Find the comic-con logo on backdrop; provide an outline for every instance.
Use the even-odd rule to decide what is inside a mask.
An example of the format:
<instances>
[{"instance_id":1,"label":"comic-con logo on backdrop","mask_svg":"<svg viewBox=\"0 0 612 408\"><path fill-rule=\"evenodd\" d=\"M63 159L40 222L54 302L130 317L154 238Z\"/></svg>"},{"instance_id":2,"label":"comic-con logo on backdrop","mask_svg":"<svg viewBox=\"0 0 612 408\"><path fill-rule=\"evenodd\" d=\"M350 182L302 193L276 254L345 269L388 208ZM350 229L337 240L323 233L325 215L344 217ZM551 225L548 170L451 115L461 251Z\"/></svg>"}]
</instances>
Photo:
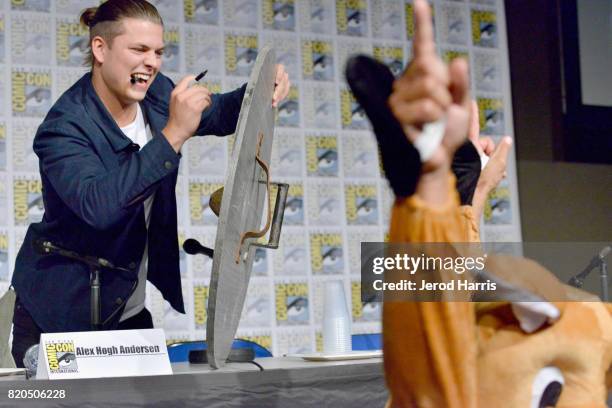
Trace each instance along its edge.
<instances>
[{"instance_id":1,"label":"comic-con logo on backdrop","mask_svg":"<svg viewBox=\"0 0 612 408\"><path fill-rule=\"evenodd\" d=\"M164 28L163 38L165 46L162 57L162 67L164 71L175 72L180 72L180 32L177 26Z\"/></svg>"},{"instance_id":2,"label":"comic-con logo on backdrop","mask_svg":"<svg viewBox=\"0 0 612 408\"><path fill-rule=\"evenodd\" d=\"M258 38L257 34L249 34L225 33L225 61L226 75L235 76L249 76L258 54Z\"/></svg>"},{"instance_id":3,"label":"comic-con logo on backdrop","mask_svg":"<svg viewBox=\"0 0 612 408\"><path fill-rule=\"evenodd\" d=\"M49 12L50 10L50 0L10 0L12 10L26 11L30 11Z\"/></svg>"},{"instance_id":4,"label":"comic-con logo on backdrop","mask_svg":"<svg viewBox=\"0 0 612 408\"><path fill-rule=\"evenodd\" d=\"M0 231L0 281L8 281L9 277L9 259L8 238L8 234L6 230L2 230L4 231Z\"/></svg>"},{"instance_id":5,"label":"comic-con logo on backdrop","mask_svg":"<svg viewBox=\"0 0 612 408\"><path fill-rule=\"evenodd\" d=\"M376 142L370 133L365 134L354 132L344 132L342 135L342 160L344 173L344 177L371 178L376 178L379 176L378 155L378 150Z\"/></svg>"},{"instance_id":6,"label":"comic-con logo on backdrop","mask_svg":"<svg viewBox=\"0 0 612 408\"><path fill-rule=\"evenodd\" d=\"M183 0L185 22L190 23L196 23L208 25L218 25L219 21L219 6L217 0ZM170 4L175 2L170 0Z\"/></svg>"},{"instance_id":7,"label":"comic-con logo on backdrop","mask_svg":"<svg viewBox=\"0 0 612 408\"><path fill-rule=\"evenodd\" d=\"M336 16L337 32L339 35L366 36L368 35L367 10L367 4L366 0L336 0Z\"/></svg>"},{"instance_id":8,"label":"comic-con logo on backdrop","mask_svg":"<svg viewBox=\"0 0 612 408\"><path fill-rule=\"evenodd\" d=\"M249 285L245 302L241 317L240 327L266 327L271 325L270 318L272 305L272 301L270 292L270 288L267 281L263 282L261 280L257 281L252 281Z\"/></svg>"},{"instance_id":9,"label":"comic-con logo on backdrop","mask_svg":"<svg viewBox=\"0 0 612 408\"><path fill-rule=\"evenodd\" d=\"M376 184L360 184L350 183L345 185L345 195L346 217L348 225L377 225L379 221L377 190Z\"/></svg>"},{"instance_id":10,"label":"comic-con logo on backdrop","mask_svg":"<svg viewBox=\"0 0 612 408\"><path fill-rule=\"evenodd\" d=\"M7 166L7 156L6 151L7 147L6 140L6 124L4 121L0 120L0 170L6 170Z\"/></svg>"},{"instance_id":11,"label":"comic-con logo on backdrop","mask_svg":"<svg viewBox=\"0 0 612 408\"><path fill-rule=\"evenodd\" d=\"M213 193L223 186L223 182L210 182L194 180L189 180L189 199L190 217L191 225L207 225L216 226L218 223L218 219L210 207L209 202L211 194Z\"/></svg>"},{"instance_id":12,"label":"comic-con logo on backdrop","mask_svg":"<svg viewBox=\"0 0 612 408\"><path fill-rule=\"evenodd\" d=\"M441 34L440 42L444 42L449 44L464 45L468 45L469 24L466 10L463 5L449 4L444 4L439 7L440 13L440 25L442 33Z\"/></svg>"},{"instance_id":13,"label":"comic-con logo on backdrop","mask_svg":"<svg viewBox=\"0 0 612 408\"><path fill-rule=\"evenodd\" d=\"M223 0L223 6L224 22L225 26L256 29L258 26L259 13L257 0Z\"/></svg>"},{"instance_id":14,"label":"comic-con logo on backdrop","mask_svg":"<svg viewBox=\"0 0 612 408\"><path fill-rule=\"evenodd\" d=\"M478 10L475 9L471 11L472 29L472 41L473 45L477 46L493 48L497 48L497 19L494 11Z\"/></svg>"},{"instance_id":15,"label":"comic-con logo on backdrop","mask_svg":"<svg viewBox=\"0 0 612 408\"><path fill-rule=\"evenodd\" d=\"M283 223L286 225L304 225L304 189L302 183L298 182L294 183L290 184L288 191L284 214Z\"/></svg>"},{"instance_id":16,"label":"comic-con logo on backdrop","mask_svg":"<svg viewBox=\"0 0 612 408\"><path fill-rule=\"evenodd\" d=\"M331 41L319 39L303 39L301 48L302 54L302 77L306 80L334 81L334 56L333 45Z\"/></svg>"},{"instance_id":17,"label":"comic-con logo on backdrop","mask_svg":"<svg viewBox=\"0 0 612 408\"><path fill-rule=\"evenodd\" d=\"M203 138L194 138L189 145L188 154L189 172L193 175L203 175L224 177L227 159L226 154L226 141L222 138L205 137Z\"/></svg>"},{"instance_id":18,"label":"comic-con logo on backdrop","mask_svg":"<svg viewBox=\"0 0 612 408\"><path fill-rule=\"evenodd\" d=\"M280 246L278 250L274 251L274 264L275 276L308 275L308 247L305 233L299 229L295 231L289 227L283 230Z\"/></svg>"},{"instance_id":19,"label":"comic-con logo on backdrop","mask_svg":"<svg viewBox=\"0 0 612 408\"><path fill-rule=\"evenodd\" d=\"M14 216L14 222L16 226L26 226L31 223L41 221L44 212L44 208L42 196L42 184L38 176L35 177L30 176L26 177L20 177L13 180L13 194Z\"/></svg>"},{"instance_id":20,"label":"comic-con logo on backdrop","mask_svg":"<svg viewBox=\"0 0 612 408\"><path fill-rule=\"evenodd\" d=\"M5 28L5 19L4 15L0 12L0 63L3 63L5 59Z\"/></svg>"},{"instance_id":21,"label":"comic-con logo on backdrop","mask_svg":"<svg viewBox=\"0 0 612 408\"><path fill-rule=\"evenodd\" d=\"M208 75L206 78L208 81L212 77L221 75L223 71L223 61L222 38L221 31L215 28L208 28L194 27L188 26L185 30L184 52L186 65L185 68L188 72L197 73L201 72L205 67L208 71Z\"/></svg>"},{"instance_id":22,"label":"comic-con logo on backdrop","mask_svg":"<svg viewBox=\"0 0 612 408\"><path fill-rule=\"evenodd\" d=\"M324 233L310 232L311 261L312 274L343 274L344 269L343 254L342 234L338 233Z\"/></svg>"},{"instance_id":23,"label":"comic-con logo on backdrop","mask_svg":"<svg viewBox=\"0 0 612 408\"><path fill-rule=\"evenodd\" d=\"M51 342L45 342L44 347L44 351L47 357L48 368L50 373L78 373L77 359L75 346L73 341L58 342L55 341Z\"/></svg>"},{"instance_id":24,"label":"comic-con logo on backdrop","mask_svg":"<svg viewBox=\"0 0 612 408\"><path fill-rule=\"evenodd\" d=\"M208 304L208 285L201 283L193 282L193 316L195 328L197 330L206 330L207 311L206 308Z\"/></svg>"},{"instance_id":25,"label":"comic-con logo on backdrop","mask_svg":"<svg viewBox=\"0 0 612 408\"><path fill-rule=\"evenodd\" d=\"M38 159L33 150L32 147L35 134L40 122L39 120L25 119L14 119L12 126L12 154L13 170L15 171L36 173L38 170Z\"/></svg>"},{"instance_id":26,"label":"comic-con logo on backdrop","mask_svg":"<svg viewBox=\"0 0 612 408\"><path fill-rule=\"evenodd\" d=\"M475 80L474 79L475 86L478 91L489 92L501 92L501 71L499 57L497 51L481 50L483 51L474 51L473 56L473 69Z\"/></svg>"},{"instance_id":27,"label":"comic-con logo on backdrop","mask_svg":"<svg viewBox=\"0 0 612 408\"><path fill-rule=\"evenodd\" d=\"M376 38L381 38L397 40L402 40L403 33L402 28L401 9L402 3L398 1L378 0L372 0L371 4L372 26L372 36Z\"/></svg>"},{"instance_id":28,"label":"comic-con logo on backdrop","mask_svg":"<svg viewBox=\"0 0 612 408\"><path fill-rule=\"evenodd\" d=\"M312 339L308 329L298 328L300 329L291 329L279 330L276 332L278 348L278 352L280 355L291 354L297 354L308 353L312 348Z\"/></svg>"},{"instance_id":29,"label":"comic-con logo on backdrop","mask_svg":"<svg viewBox=\"0 0 612 408\"><path fill-rule=\"evenodd\" d=\"M340 91L341 124L343 129L368 129L368 121L365 112L349 89L341 86Z\"/></svg>"},{"instance_id":30,"label":"comic-con logo on backdrop","mask_svg":"<svg viewBox=\"0 0 612 408\"><path fill-rule=\"evenodd\" d=\"M309 307L308 284L304 282L299 282L295 283L275 283L275 290L276 319L278 325L305 325L309 323Z\"/></svg>"},{"instance_id":31,"label":"comic-con logo on backdrop","mask_svg":"<svg viewBox=\"0 0 612 408\"><path fill-rule=\"evenodd\" d=\"M308 187L307 199L308 207L308 219L311 225L328 226L341 226L343 221L342 202L340 183L338 180L308 180Z\"/></svg>"},{"instance_id":32,"label":"comic-con logo on backdrop","mask_svg":"<svg viewBox=\"0 0 612 408\"><path fill-rule=\"evenodd\" d=\"M299 93L297 85L291 85L288 95L279 105L276 117L276 125L282 127L300 127L299 100Z\"/></svg>"},{"instance_id":33,"label":"comic-con logo on backdrop","mask_svg":"<svg viewBox=\"0 0 612 408\"><path fill-rule=\"evenodd\" d=\"M374 58L383 63L389 67L394 76L400 75L403 71L403 64L404 54L402 46L390 45L382 44L378 44L373 46L373 54Z\"/></svg>"},{"instance_id":34,"label":"comic-con logo on backdrop","mask_svg":"<svg viewBox=\"0 0 612 408\"><path fill-rule=\"evenodd\" d=\"M301 32L306 32L322 34L333 34L335 29L334 0L311 0L309 1L299 1L298 4L299 10L298 15L300 19Z\"/></svg>"},{"instance_id":35,"label":"comic-con logo on backdrop","mask_svg":"<svg viewBox=\"0 0 612 408\"><path fill-rule=\"evenodd\" d=\"M295 31L295 9L294 0L262 0L262 15L263 27L266 29L282 30Z\"/></svg>"},{"instance_id":36,"label":"comic-con logo on backdrop","mask_svg":"<svg viewBox=\"0 0 612 408\"><path fill-rule=\"evenodd\" d=\"M504 122L504 111L502 98L487 98L477 97L477 103L479 110L479 115L481 134L486 135L503 135L505 127Z\"/></svg>"},{"instance_id":37,"label":"comic-con logo on backdrop","mask_svg":"<svg viewBox=\"0 0 612 408\"><path fill-rule=\"evenodd\" d=\"M512 222L512 211L510 199L510 192L508 182L507 180L503 180L489 195L485 203L484 214L484 220L486 225L510 225Z\"/></svg>"},{"instance_id":38,"label":"comic-con logo on backdrop","mask_svg":"<svg viewBox=\"0 0 612 408\"><path fill-rule=\"evenodd\" d=\"M361 281L353 281L351 284L351 293L352 315L353 322L375 322L380 320L381 316L381 302L376 302L374 297L365 301L362 301L361 294Z\"/></svg>"},{"instance_id":39,"label":"comic-con logo on backdrop","mask_svg":"<svg viewBox=\"0 0 612 408\"><path fill-rule=\"evenodd\" d=\"M337 136L332 134L320 134L315 135L306 135L306 152L307 172L308 176L329 176L334 177L338 176L338 145Z\"/></svg>"},{"instance_id":40,"label":"comic-con logo on backdrop","mask_svg":"<svg viewBox=\"0 0 612 408\"><path fill-rule=\"evenodd\" d=\"M82 66L86 58L89 47L89 32L87 28L73 19L62 18L57 20L56 25L56 56L57 64L63 66L71 66L78 67Z\"/></svg>"},{"instance_id":41,"label":"comic-con logo on backdrop","mask_svg":"<svg viewBox=\"0 0 612 408\"><path fill-rule=\"evenodd\" d=\"M43 116L47 113L51 106L52 79L50 71L42 69L31 69L13 68L11 76L11 81L12 87L11 91L13 116Z\"/></svg>"},{"instance_id":42,"label":"comic-con logo on backdrop","mask_svg":"<svg viewBox=\"0 0 612 408\"><path fill-rule=\"evenodd\" d=\"M302 153L302 139L301 134L295 132L295 131L279 129L275 131L275 136L273 141L272 158L272 168L276 169L276 173L286 177L302 177L303 162Z\"/></svg>"},{"instance_id":43,"label":"comic-con logo on backdrop","mask_svg":"<svg viewBox=\"0 0 612 408\"><path fill-rule=\"evenodd\" d=\"M13 13L11 17L11 57L13 63L22 64L26 64L49 65L52 57L51 50L51 36L50 19L46 16L24 15Z\"/></svg>"},{"instance_id":44,"label":"comic-con logo on backdrop","mask_svg":"<svg viewBox=\"0 0 612 408\"><path fill-rule=\"evenodd\" d=\"M306 128L322 128L333 129L337 128L337 112L338 108L336 91L336 87L332 84L320 83L315 84L311 84L303 89L303 102L304 122Z\"/></svg>"}]
</instances>

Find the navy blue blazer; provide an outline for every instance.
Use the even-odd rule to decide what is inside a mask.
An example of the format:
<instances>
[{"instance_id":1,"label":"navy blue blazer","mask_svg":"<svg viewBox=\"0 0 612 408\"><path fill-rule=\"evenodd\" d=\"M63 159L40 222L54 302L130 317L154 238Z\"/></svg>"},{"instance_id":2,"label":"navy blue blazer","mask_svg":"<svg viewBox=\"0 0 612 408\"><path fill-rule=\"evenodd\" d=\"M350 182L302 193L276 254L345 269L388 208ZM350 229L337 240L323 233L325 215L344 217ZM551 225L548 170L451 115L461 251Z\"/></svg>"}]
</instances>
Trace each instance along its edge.
<instances>
[{"instance_id":1,"label":"navy blue blazer","mask_svg":"<svg viewBox=\"0 0 612 408\"><path fill-rule=\"evenodd\" d=\"M38 129L33 146L39 160L45 210L42 221L29 226L24 242L17 256L12 282L20 301L40 328L46 332L90 330L90 296L88 267L82 263L54 255L40 255L32 245L38 239L49 240L57 245L83 254L106 258L115 265L130 269L130 273L103 269L101 275L101 321L107 320L116 311L104 329L113 329L118 323L122 307L133 289L146 241L148 236L148 280L156 286L175 310L184 313L179 266L175 188L180 157L173 149L161 132L168 120L170 94L174 85L168 77L158 74L140 105L154 137L141 149L123 134L95 92L89 72L63 94L54 105ZM232 92L213 95L211 105L203 114L196 135L226 135L234 133L246 85ZM148 234L145 223L143 201L155 191Z\"/></svg>"}]
</instances>

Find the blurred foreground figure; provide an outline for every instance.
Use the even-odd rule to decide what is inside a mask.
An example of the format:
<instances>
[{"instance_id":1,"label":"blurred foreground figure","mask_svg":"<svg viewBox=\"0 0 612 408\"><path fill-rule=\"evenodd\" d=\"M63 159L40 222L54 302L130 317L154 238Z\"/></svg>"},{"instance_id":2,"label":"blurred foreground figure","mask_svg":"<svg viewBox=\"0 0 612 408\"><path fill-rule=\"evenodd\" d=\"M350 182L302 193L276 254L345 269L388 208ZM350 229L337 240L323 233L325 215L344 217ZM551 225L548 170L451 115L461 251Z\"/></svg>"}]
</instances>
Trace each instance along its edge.
<instances>
[{"instance_id":1,"label":"blurred foreground figure","mask_svg":"<svg viewBox=\"0 0 612 408\"><path fill-rule=\"evenodd\" d=\"M526 305L528 312L540 305L545 309L538 325L517 311L523 306L507 302L486 303L464 302L385 302L383 317L385 372L390 394L389 407L511 407L547 406L570 407L604 407L607 391L605 378L612 359L612 321L609 306L595 302L596 298L562 284L549 271L527 259L497 256L486 267L548 301ZM425 2L417 0L415 4L416 24L413 60L403 75L396 81L387 68L366 57L352 58L347 67L347 78L355 95L369 116L378 140L385 173L396 196L390 226L390 242L425 242L466 243L479 241L478 222L486 196L504 176L506 159L512 141L505 137L496 149L487 141L478 139L469 95L468 68L465 61L456 58L448 67L436 56L429 8ZM549 381L538 391L539 378L551 368L562 375L561 382ZM444 124L443 134L437 143L421 138L436 138L426 127L435 122ZM492 157L481 172L480 154L488 152Z\"/></svg>"}]
</instances>

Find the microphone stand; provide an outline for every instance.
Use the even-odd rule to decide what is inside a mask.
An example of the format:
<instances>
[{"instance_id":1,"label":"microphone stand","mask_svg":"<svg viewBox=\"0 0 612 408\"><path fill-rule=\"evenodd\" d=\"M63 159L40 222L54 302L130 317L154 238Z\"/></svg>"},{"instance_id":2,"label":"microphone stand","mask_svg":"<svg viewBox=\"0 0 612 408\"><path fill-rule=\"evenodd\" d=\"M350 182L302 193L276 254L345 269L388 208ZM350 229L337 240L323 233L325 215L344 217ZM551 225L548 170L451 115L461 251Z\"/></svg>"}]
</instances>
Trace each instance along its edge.
<instances>
[{"instance_id":1,"label":"microphone stand","mask_svg":"<svg viewBox=\"0 0 612 408\"><path fill-rule=\"evenodd\" d=\"M603 260L602 258L599 266L600 268L600 280L602 299L603 302L608 302L608 281L607 266L607 262L605 258Z\"/></svg>"},{"instance_id":2,"label":"microphone stand","mask_svg":"<svg viewBox=\"0 0 612 408\"><path fill-rule=\"evenodd\" d=\"M35 246L44 254L54 254L79 261L87 265L90 271L90 313L91 329L94 331L102 330L103 326L101 322L101 285L100 276L101 268L113 269L119 271L131 273L129 269L114 266L111 262L103 258L78 254L77 252L72 251L61 248L48 241L35 241Z\"/></svg>"},{"instance_id":3,"label":"microphone stand","mask_svg":"<svg viewBox=\"0 0 612 408\"><path fill-rule=\"evenodd\" d=\"M591 271L597 267L599 267L600 274L601 300L604 302L608 302L608 282L607 265L606 256L612 251L612 247L606 246L592 259L590 264L581 272L569 279L568 284L569 284L577 288L582 288L584 281Z\"/></svg>"}]
</instances>

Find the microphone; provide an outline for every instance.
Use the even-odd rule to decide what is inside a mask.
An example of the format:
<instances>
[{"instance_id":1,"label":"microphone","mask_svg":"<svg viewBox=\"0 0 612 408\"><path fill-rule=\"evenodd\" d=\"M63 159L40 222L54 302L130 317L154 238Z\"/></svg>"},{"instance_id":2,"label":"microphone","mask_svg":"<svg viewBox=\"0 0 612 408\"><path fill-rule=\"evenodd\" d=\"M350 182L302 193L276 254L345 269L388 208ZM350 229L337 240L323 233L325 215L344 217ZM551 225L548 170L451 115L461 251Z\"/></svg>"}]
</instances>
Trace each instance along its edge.
<instances>
[{"instance_id":1,"label":"microphone","mask_svg":"<svg viewBox=\"0 0 612 408\"><path fill-rule=\"evenodd\" d=\"M196 240L192 238L188 238L183 244L183 248L185 252L191 255L202 254L207 256L213 258L214 254L214 250L210 248L203 246Z\"/></svg>"},{"instance_id":2,"label":"microphone","mask_svg":"<svg viewBox=\"0 0 612 408\"><path fill-rule=\"evenodd\" d=\"M89 265L114 269L123 270L125 268L117 268L107 259L90 256L85 256L81 255L76 252L62 248L49 241L41 239L36 239L33 244L35 250L39 253L43 255L55 254L58 255L83 262Z\"/></svg>"},{"instance_id":3,"label":"microphone","mask_svg":"<svg viewBox=\"0 0 612 408\"><path fill-rule=\"evenodd\" d=\"M591 271L602 263L605 258L612 250L612 246L606 246L597 254L592 258L589 264L583 271L569 279L568 284L578 288L582 287L585 279Z\"/></svg>"}]
</instances>

